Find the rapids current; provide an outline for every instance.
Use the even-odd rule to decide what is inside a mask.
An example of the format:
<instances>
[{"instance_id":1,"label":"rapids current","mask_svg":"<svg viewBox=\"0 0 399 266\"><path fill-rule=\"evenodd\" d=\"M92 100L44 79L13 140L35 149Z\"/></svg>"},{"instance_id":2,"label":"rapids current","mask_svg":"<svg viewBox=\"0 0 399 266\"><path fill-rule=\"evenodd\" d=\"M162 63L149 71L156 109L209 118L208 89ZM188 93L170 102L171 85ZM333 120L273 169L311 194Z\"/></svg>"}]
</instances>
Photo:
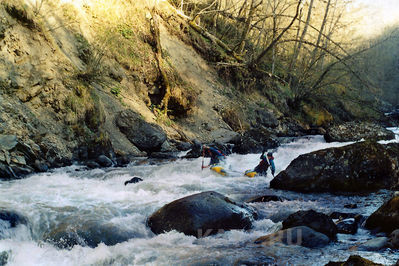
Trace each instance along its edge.
<instances>
[{"instance_id":1,"label":"rapids current","mask_svg":"<svg viewBox=\"0 0 399 266\"><path fill-rule=\"evenodd\" d=\"M369 231L360 229L356 235L338 235L338 241L322 249L309 249L297 246L280 246L266 247L254 245L253 240L261 236L277 231L281 227L281 223L275 221L291 212L312 209L325 213L334 211L355 212L367 216L377 209L391 194L387 191L381 191L365 196L340 196L329 194L305 194L282 191L271 191L268 186L272 176L251 178L243 177L243 172L256 166L259 160L259 154L240 155L234 154L227 157L227 163L230 167L231 177L222 177L207 169L201 170L201 158L191 160L181 159L158 164L152 164L144 160L131 163L129 167L87 170L79 166L66 167L12 181L0 181L0 208L19 212L28 219L27 225L19 225L13 229L4 223L0 223L0 253L4 251L8 254L8 265L185 265L213 264L220 265L233 264L239 262L268 262L274 256L278 265L323 265L329 261L346 260L350 254L358 254L377 263L393 264L399 259L399 255L388 249L383 252L370 252L350 251L349 247L373 238ZM146 218L160 207L178 198L209 190L213 190L237 200L244 200L272 192L291 200L280 202L256 203L249 204L257 209L260 216L250 231L233 230L220 234L199 239L174 231L155 236L146 225ZM49 231L64 226L72 227L89 221L110 225L127 236L129 240L113 245L100 244L96 247L77 245L70 249L61 249L44 240ZM274 150L276 174L287 167L291 161L301 154L325 148L347 145L349 143L325 143L322 136L309 136L295 139L282 145ZM144 181L124 186L124 182L134 176L140 176ZM353 210L344 209L343 205L357 203L358 208Z\"/></svg>"}]
</instances>

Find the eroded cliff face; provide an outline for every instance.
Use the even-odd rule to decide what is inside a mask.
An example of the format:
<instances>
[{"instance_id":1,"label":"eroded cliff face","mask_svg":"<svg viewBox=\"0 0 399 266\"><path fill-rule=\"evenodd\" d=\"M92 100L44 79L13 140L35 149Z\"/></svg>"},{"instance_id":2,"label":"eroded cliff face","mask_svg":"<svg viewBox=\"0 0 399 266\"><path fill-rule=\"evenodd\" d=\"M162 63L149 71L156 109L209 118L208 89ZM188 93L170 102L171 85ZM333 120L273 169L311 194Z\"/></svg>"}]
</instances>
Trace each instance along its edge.
<instances>
[{"instance_id":1,"label":"eroded cliff face","mask_svg":"<svg viewBox=\"0 0 399 266\"><path fill-rule=\"evenodd\" d=\"M17 166L35 168L34 163L38 161L51 167L69 164L73 160L87 160L102 153L110 157L115 153L121 155L144 156L146 152L139 149L121 132L115 122L124 110L131 109L147 123L159 124L167 135L167 143L159 150L175 150L170 140L187 141L197 138L206 141L223 136L225 132L232 131L213 107L228 101L218 94L215 71L209 68L204 60L197 58L194 50L169 33L162 19L157 26L161 34L157 40L151 28L156 15L168 6L156 9L149 3L108 3L111 1L69 1L11 0L2 2L0 6L0 135L11 138L36 149L37 157L30 163L14 160ZM171 90L168 97L167 111L161 104L166 94L162 72L166 73ZM16 158L23 155L20 150L3 148L4 157ZM161 61L157 60L156 45L165 45L160 49L172 49L172 55L168 56L167 50L162 50ZM198 106L197 98L202 92L202 97ZM183 68L177 58L185 62ZM5 159L1 163L11 166ZM212 131L217 131L213 136L208 135ZM194 68L200 68L192 75ZM180 73L188 73L183 78ZM203 76L208 71L212 74ZM170 117L165 116L166 110ZM180 53L176 54L180 46Z\"/></svg>"}]
</instances>

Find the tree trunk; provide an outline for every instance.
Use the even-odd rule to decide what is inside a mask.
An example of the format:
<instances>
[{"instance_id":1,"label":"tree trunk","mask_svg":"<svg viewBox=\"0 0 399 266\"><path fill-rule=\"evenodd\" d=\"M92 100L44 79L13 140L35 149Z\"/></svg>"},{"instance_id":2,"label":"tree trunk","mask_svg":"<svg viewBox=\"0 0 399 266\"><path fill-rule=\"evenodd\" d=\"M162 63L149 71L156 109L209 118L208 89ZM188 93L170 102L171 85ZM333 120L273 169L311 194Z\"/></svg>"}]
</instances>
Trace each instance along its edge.
<instances>
[{"instance_id":1,"label":"tree trunk","mask_svg":"<svg viewBox=\"0 0 399 266\"><path fill-rule=\"evenodd\" d=\"M299 43L296 50L294 50L294 54L291 61L289 68L289 73L291 73L293 68L294 68L299 54L302 47L302 43L306 34L310 23L313 6L314 0L311 0L309 6L307 17L303 31L301 35Z\"/></svg>"},{"instance_id":2,"label":"tree trunk","mask_svg":"<svg viewBox=\"0 0 399 266\"><path fill-rule=\"evenodd\" d=\"M254 69L263 59L266 54L273 48L285 33L288 29L290 29L294 22L297 18L299 14L300 7L302 0L299 0L296 8L296 12L295 15L289 24L269 45L253 60L248 64L249 68L250 68Z\"/></svg>"},{"instance_id":3,"label":"tree trunk","mask_svg":"<svg viewBox=\"0 0 399 266\"><path fill-rule=\"evenodd\" d=\"M317 40L316 45L312 53L311 60L312 60L310 64L312 66L315 62L317 59L317 54L319 45L321 41L321 36L322 38L323 33L327 20L328 15L331 2L331 0L328 0L327 3L325 12L320 30L318 35L318 39Z\"/></svg>"}]
</instances>

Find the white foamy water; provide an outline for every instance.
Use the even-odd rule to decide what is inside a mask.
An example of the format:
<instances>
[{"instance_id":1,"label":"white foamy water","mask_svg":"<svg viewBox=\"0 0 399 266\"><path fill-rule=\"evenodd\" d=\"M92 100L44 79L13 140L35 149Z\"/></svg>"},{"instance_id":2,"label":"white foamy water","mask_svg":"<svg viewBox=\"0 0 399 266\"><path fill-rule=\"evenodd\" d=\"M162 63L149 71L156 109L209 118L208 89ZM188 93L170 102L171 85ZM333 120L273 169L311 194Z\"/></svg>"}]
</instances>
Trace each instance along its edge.
<instances>
[{"instance_id":1,"label":"white foamy water","mask_svg":"<svg viewBox=\"0 0 399 266\"><path fill-rule=\"evenodd\" d=\"M25 216L29 222L27 226L21 224L12 229L0 223L0 253L5 251L9 254L8 265L175 265L200 264L216 262L227 265L243 259L265 261L270 256L275 257L280 264L290 264L309 265L309 260L314 265L323 265L330 260L346 259L351 254L359 254L374 261L387 264L395 262L399 257L386 251L383 253L347 251L348 247L356 243L356 239L367 239L372 238L367 231L360 231L356 237L339 236L339 241L322 250L297 247L263 248L252 244L256 238L278 230L282 224L273 222L279 216L301 209L313 209L327 213L331 211L349 211L342 208L344 204L357 203L360 207L353 211L368 215L381 205L388 193L383 191L366 197L356 196L348 197L325 194L312 194L306 195L292 192L274 191L277 195L288 197L291 201L250 204L259 210L260 219L256 221L252 230L248 231L235 230L200 239L173 231L155 236L146 225L146 218L165 204L182 197L196 193L213 190L237 200L243 200L270 192L269 187L270 177L247 178L242 174L245 170L254 168L259 163L259 154L241 155L234 154L227 157L227 164L231 166L229 172L233 174L228 177L219 176L208 169L201 170L201 158L192 160L178 160L160 165L131 165L125 168L119 168L87 170L77 166L58 169L48 173L36 174L24 179L11 181L0 181L0 208L15 211ZM101 244L94 248L76 245L71 249L60 249L43 240L51 230L65 226L76 226L92 222L108 225L128 236L128 240L114 245ZM342 146L350 143L325 143L322 136L309 136L284 144L274 151L276 174L285 169L292 160L301 154L330 147ZM137 175L145 181L125 186L123 182Z\"/></svg>"}]
</instances>

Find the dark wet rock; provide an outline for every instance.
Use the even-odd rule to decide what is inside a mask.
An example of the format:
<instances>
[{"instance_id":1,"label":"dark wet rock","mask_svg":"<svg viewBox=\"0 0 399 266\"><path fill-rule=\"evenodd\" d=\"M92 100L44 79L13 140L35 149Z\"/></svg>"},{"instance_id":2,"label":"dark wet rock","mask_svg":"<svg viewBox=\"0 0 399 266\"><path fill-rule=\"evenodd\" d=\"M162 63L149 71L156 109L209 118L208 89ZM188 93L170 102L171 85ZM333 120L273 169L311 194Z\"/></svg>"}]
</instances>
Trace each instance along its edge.
<instances>
[{"instance_id":1,"label":"dark wet rock","mask_svg":"<svg viewBox=\"0 0 399 266\"><path fill-rule=\"evenodd\" d=\"M252 223L257 217L255 210L245 204L236 203L221 194L212 191L208 191L178 199L164 206L152 214L148 219L148 225L155 234L159 234L173 230L176 230L185 234L197 237L202 237L227 230L236 229L251 229Z\"/></svg>"},{"instance_id":2,"label":"dark wet rock","mask_svg":"<svg viewBox=\"0 0 399 266\"><path fill-rule=\"evenodd\" d=\"M261 237L255 240L255 243L267 246L270 246L277 243L282 243L288 245L299 245L310 248L317 248L326 246L331 240L325 235L305 226L298 226L279 231L275 233Z\"/></svg>"},{"instance_id":3,"label":"dark wet rock","mask_svg":"<svg viewBox=\"0 0 399 266\"><path fill-rule=\"evenodd\" d=\"M366 228L371 229L376 229L384 232L389 233L399 228L399 196L395 196L386 202L366 220L366 225L365 223Z\"/></svg>"},{"instance_id":4,"label":"dark wet rock","mask_svg":"<svg viewBox=\"0 0 399 266\"><path fill-rule=\"evenodd\" d=\"M15 227L20 224L28 224L28 222L27 218L20 214L16 212L12 211L4 210L5 209L0 209L0 220L2 220L8 222L10 225L10 227Z\"/></svg>"},{"instance_id":5,"label":"dark wet rock","mask_svg":"<svg viewBox=\"0 0 399 266\"><path fill-rule=\"evenodd\" d=\"M394 230L390 235L389 238L389 243L392 248L399 249L399 229Z\"/></svg>"},{"instance_id":6,"label":"dark wet rock","mask_svg":"<svg viewBox=\"0 0 399 266\"><path fill-rule=\"evenodd\" d=\"M192 150L188 152L184 158L200 158L198 157L202 156L202 152L201 147L202 149L202 143L200 141L196 140L194 140L191 149Z\"/></svg>"},{"instance_id":7,"label":"dark wet rock","mask_svg":"<svg viewBox=\"0 0 399 266\"><path fill-rule=\"evenodd\" d=\"M162 145L167 139L166 135L160 126L146 122L140 115L132 110L124 110L119 113L116 119L116 123L122 133L124 133L129 140L131 142L138 148L142 151L150 152L159 151Z\"/></svg>"},{"instance_id":8,"label":"dark wet rock","mask_svg":"<svg viewBox=\"0 0 399 266\"><path fill-rule=\"evenodd\" d=\"M354 209L358 208L357 204L347 204L343 206L345 207L343 208Z\"/></svg>"},{"instance_id":9,"label":"dark wet rock","mask_svg":"<svg viewBox=\"0 0 399 266\"><path fill-rule=\"evenodd\" d=\"M97 162L91 161L87 161L86 164L88 168L93 169L100 168L100 166Z\"/></svg>"},{"instance_id":10,"label":"dark wet rock","mask_svg":"<svg viewBox=\"0 0 399 266\"><path fill-rule=\"evenodd\" d=\"M326 215L322 213L317 212L313 210L306 211L299 211L290 215L288 218L283 221L283 229L291 228L298 226L306 226L316 231L326 235L332 240L336 240L337 227L334 223L331 218Z\"/></svg>"},{"instance_id":11,"label":"dark wet rock","mask_svg":"<svg viewBox=\"0 0 399 266\"><path fill-rule=\"evenodd\" d=\"M258 196L250 199L245 202L249 203L260 202L279 201L281 202L287 199L284 198L276 195L275 195L266 195L262 196Z\"/></svg>"},{"instance_id":12,"label":"dark wet rock","mask_svg":"<svg viewBox=\"0 0 399 266\"><path fill-rule=\"evenodd\" d=\"M66 221L58 226L57 228L45 234L44 239L59 248L69 249L76 245L87 246L93 248L97 247L101 242L108 246L115 245L126 241L137 236L134 232L128 231L120 228L115 225L108 223L103 224L96 221L80 221L77 219L71 219Z\"/></svg>"},{"instance_id":13,"label":"dark wet rock","mask_svg":"<svg viewBox=\"0 0 399 266\"><path fill-rule=\"evenodd\" d=\"M368 242L363 243L358 246L357 245L357 250L364 251L377 251L385 248L388 247L388 240L390 240L386 237L378 237L373 239L366 241Z\"/></svg>"},{"instance_id":14,"label":"dark wet rock","mask_svg":"<svg viewBox=\"0 0 399 266\"><path fill-rule=\"evenodd\" d=\"M187 142L176 141L175 144L176 148L180 151L187 151L191 149L192 145L191 143Z\"/></svg>"},{"instance_id":15,"label":"dark wet rock","mask_svg":"<svg viewBox=\"0 0 399 266\"><path fill-rule=\"evenodd\" d=\"M289 118L283 118L281 122L279 127L277 129L277 135L280 137L295 137L302 136L306 134L307 134L307 130L297 121L293 119Z\"/></svg>"},{"instance_id":16,"label":"dark wet rock","mask_svg":"<svg viewBox=\"0 0 399 266\"><path fill-rule=\"evenodd\" d=\"M2 209L0 209L0 218L2 226L3 227L4 226L8 228L14 228L21 224L26 225L28 225L28 219L22 215L16 212ZM0 239L2 239L6 236L2 235L5 233L4 232L0 227Z\"/></svg>"},{"instance_id":17,"label":"dark wet rock","mask_svg":"<svg viewBox=\"0 0 399 266\"><path fill-rule=\"evenodd\" d=\"M34 167L36 171L41 172L47 172L49 169L48 165L44 162L42 161L36 160L34 164Z\"/></svg>"},{"instance_id":18,"label":"dark wet rock","mask_svg":"<svg viewBox=\"0 0 399 266\"><path fill-rule=\"evenodd\" d=\"M0 266L5 266L7 264L9 257L9 252L5 251L1 251L3 252L0 252Z\"/></svg>"},{"instance_id":19,"label":"dark wet rock","mask_svg":"<svg viewBox=\"0 0 399 266\"><path fill-rule=\"evenodd\" d=\"M336 224L338 231L338 233L343 234L356 234L356 233L358 229L358 223L353 218L351 219L347 219L340 221Z\"/></svg>"},{"instance_id":20,"label":"dark wet rock","mask_svg":"<svg viewBox=\"0 0 399 266\"><path fill-rule=\"evenodd\" d=\"M270 188L283 189L304 192L349 192L356 193L376 191L380 189L389 189L398 183L399 169L398 154L399 144L395 143L384 145L374 142L362 142L342 147L321 150L302 155L292 161L286 170L279 173L270 183Z\"/></svg>"},{"instance_id":21,"label":"dark wet rock","mask_svg":"<svg viewBox=\"0 0 399 266\"><path fill-rule=\"evenodd\" d=\"M111 167L113 164L112 160L108 158L108 157L104 155L100 155L97 159L96 162L102 167Z\"/></svg>"},{"instance_id":22,"label":"dark wet rock","mask_svg":"<svg viewBox=\"0 0 399 266\"><path fill-rule=\"evenodd\" d=\"M324 128L320 127L313 127L306 130L306 135L324 135L326 134L326 130Z\"/></svg>"},{"instance_id":23,"label":"dark wet rock","mask_svg":"<svg viewBox=\"0 0 399 266\"><path fill-rule=\"evenodd\" d=\"M275 115L271 112L264 109L260 109L262 110L256 110L255 113L256 125L252 125L255 126L259 126L259 125L270 128L276 128L279 124L279 123Z\"/></svg>"},{"instance_id":24,"label":"dark wet rock","mask_svg":"<svg viewBox=\"0 0 399 266\"><path fill-rule=\"evenodd\" d=\"M125 186L130 183L134 183L132 184L137 183L142 181L144 180L138 177L135 177L131 178L131 179L124 182L124 184Z\"/></svg>"},{"instance_id":25,"label":"dark wet rock","mask_svg":"<svg viewBox=\"0 0 399 266\"><path fill-rule=\"evenodd\" d=\"M390 140L396 138L393 132L377 124L365 122L349 122L339 125L335 125L329 128L324 136L327 142L338 142L357 141L362 139L381 140Z\"/></svg>"},{"instance_id":26,"label":"dark wet rock","mask_svg":"<svg viewBox=\"0 0 399 266\"><path fill-rule=\"evenodd\" d=\"M383 264L378 264L371 261L363 258L357 255L351 255L348 259L347 261L341 262L330 262L324 266L374 266L381 265Z\"/></svg>"},{"instance_id":27,"label":"dark wet rock","mask_svg":"<svg viewBox=\"0 0 399 266\"><path fill-rule=\"evenodd\" d=\"M177 154L173 152L154 152L149 155L150 158L163 159L174 159L178 158Z\"/></svg>"},{"instance_id":28,"label":"dark wet rock","mask_svg":"<svg viewBox=\"0 0 399 266\"><path fill-rule=\"evenodd\" d=\"M232 148L233 153L243 154L254 153L261 153L265 149L270 149L275 148L279 146L279 141L272 131L264 128L256 128L248 131L242 136L234 143L236 145Z\"/></svg>"}]
</instances>

